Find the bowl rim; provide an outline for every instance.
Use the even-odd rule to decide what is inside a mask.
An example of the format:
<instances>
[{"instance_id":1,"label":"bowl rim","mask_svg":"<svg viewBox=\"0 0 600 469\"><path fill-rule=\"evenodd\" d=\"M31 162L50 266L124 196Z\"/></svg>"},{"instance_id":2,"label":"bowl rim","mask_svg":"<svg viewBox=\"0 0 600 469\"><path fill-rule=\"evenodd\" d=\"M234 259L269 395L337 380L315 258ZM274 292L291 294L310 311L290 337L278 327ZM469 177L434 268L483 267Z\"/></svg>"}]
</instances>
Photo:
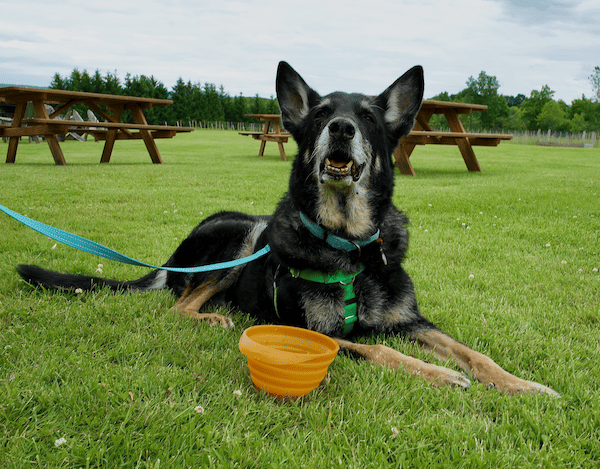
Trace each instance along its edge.
<instances>
[{"instance_id":1,"label":"bowl rim","mask_svg":"<svg viewBox=\"0 0 600 469\"><path fill-rule=\"evenodd\" d=\"M339 350L339 345L334 339L318 332L303 328L281 325L257 325L247 328L242 334L239 344L240 351L245 355L273 364L295 364L302 363L314 360L324 361L328 361L327 365L332 362ZM288 336L319 344L325 346L328 350L322 353L312 354L302 354L294 352L286 351L267 346L255 341L252 336L259 332L264 333L271 333L276 336Z\"/></svg>"}]
</instances>

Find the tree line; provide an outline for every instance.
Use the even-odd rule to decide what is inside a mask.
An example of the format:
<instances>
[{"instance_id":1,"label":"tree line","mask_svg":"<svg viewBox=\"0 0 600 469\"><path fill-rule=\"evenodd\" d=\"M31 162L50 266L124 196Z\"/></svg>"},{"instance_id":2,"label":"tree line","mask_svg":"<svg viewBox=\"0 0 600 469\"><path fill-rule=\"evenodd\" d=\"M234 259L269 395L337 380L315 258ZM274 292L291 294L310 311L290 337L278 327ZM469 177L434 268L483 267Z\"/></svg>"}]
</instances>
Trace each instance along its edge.
<instances>
[{"instance_id":1,"label":"tree line","mask_svg":"<svg viewBox=\"0 0 600 469\"><path fill-rule=\"evenodd\" d=\"M465 126L472 130L497 130L520 131L550 130L554 132L567 132L600 131L600 67L595 67L593 74L589 77L595 96L591 99L582 94L582 98L573 100L569 106L562 100L553 100L555 92L546 84L539 90L532 90L527 98L523 93L516 96L505 96L498 93L500 85L497 78L482 71L477 78L469 77L466 83L467 87L455 95L450 95L446 92L440 94L431 99L488 105L486 112L478 112L461 117ZM442 127L445 123L443 116L433 116L430 122L436 127Z\"/></svg>"},{"instance_id":2,"label":"tree line","mask_svg":"<svg viewBox=\"0 0 600 469\"><path fill-rule=\"evenodd\" d=\"M272 96L268 99L257 96L245 98L242 94L231 97L222 86L218 87L210 83L193 83L179 78L171 91L153 76L127 74L122 83L116 73L107 72L104 76L97 70L91 75L87 70L81 71L74 69L69 76L62 77L59 73L54 75L50 85L52 89L101 93L173 100L172 106L159 106L144 110L147 121L152 124L164 124L175 125L179 122L186 126L193 121L230 122L244 122L259 121L249 119L244 115L266 113L279 114L277 100ZM123 118L124 122L133 122L133 117L126 111Z\"/></svg>"},{"instance_id":3,"label":"tree line","mask_svg":"<svg viewBox=\"0 0 600 469\"><path fill-rule=\"evenodd\" d=\"M57 72L49 88L66 90L128 95L173 100L173 106L155 107L145 110L148 123L176 125L178 121L186 125L193 121L250 122L245 114L280 113L276 98L246 97L241 95L230 96L221 85L193 83L179 78L170 91L153 76L127 74L122 83L116 73L109 72L103 75L97 70L92 74L74 69L69 76L61 77ZM600 131L600 67L596 67L590 78L595 95L592 99L584 96L568 105L562 100L553 100L555 92L546 84L539 90L532 90L529 95L506 96L499 93L500 84L497 78L482 71L477 78L469 77L465 89L453 95L444 92L431 99L487 105L488 110L460 117L468 130L534 131L538 129L565 132ZM435 115L430 122L433 127L439 129L447 125L443 116ZM132 116L125 116L126 121L133 122Z\"/></svg>"}]
</instances>

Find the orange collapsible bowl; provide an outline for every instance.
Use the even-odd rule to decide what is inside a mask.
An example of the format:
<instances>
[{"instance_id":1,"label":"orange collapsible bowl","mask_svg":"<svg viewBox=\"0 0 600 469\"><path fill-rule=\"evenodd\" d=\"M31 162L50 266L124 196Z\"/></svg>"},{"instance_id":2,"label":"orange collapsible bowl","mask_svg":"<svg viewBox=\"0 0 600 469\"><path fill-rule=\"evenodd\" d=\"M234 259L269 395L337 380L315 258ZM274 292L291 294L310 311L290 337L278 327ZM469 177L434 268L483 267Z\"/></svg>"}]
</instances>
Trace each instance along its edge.
<instances>
[{"instance_id":1,"label":"orange collapsible bowl","mask_svg":"<svg viewBox=\"0 0 600 469\"><path fill-rule=\"evenodd\" d=\"M334 359L339 349L338 344L328 336L309 330L290 326L268 325L252 326L245 330L240 338L239 349L247 358L252 381L257 388L277 397L296 399L307 394L317 387L326 375L328 367Z\"/></svg>"}]
</instances>

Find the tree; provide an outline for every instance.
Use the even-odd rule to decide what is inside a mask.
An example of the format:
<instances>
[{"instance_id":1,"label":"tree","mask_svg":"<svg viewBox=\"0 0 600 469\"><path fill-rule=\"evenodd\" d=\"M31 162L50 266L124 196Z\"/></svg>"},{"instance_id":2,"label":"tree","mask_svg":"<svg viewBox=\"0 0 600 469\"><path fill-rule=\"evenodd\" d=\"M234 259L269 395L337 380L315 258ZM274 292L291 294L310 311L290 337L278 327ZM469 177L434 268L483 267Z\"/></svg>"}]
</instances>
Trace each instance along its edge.
<instances>
[{"instance_id":1,"label":"tree","mask_svg":"<svg viewBox=\"0 0 600 469\"><path fill-rule=\"evenodd\" d=\"M536 119L537 127L544 130L559 131L563 131L568 130L569 124L568 120L566 118L566 113L563 106L558 102L551 100L545 103L540 113Z\"/></svg>"},{"instance_id":2,"label":"tree","mask_svg":"<svg viewBox=\"0 0 600 469\"><path fill-rule=\"evenodd\" d=\"M523 113L523 119L525 122L527 130L533 131L538 129L537 117L541 113L544 106L547 102L551 101L555 92L550 89L548 85L544 85L540 91L532 90L529 98L524 101L521 106L521 109Z\"/></svg>"},{"instance_id":3,"label":"tree","mask_svg":"<svg viewBox=\"0 0 600 469\"><path fill-rule=\"evenodd\" d=\"M581 128L582 124L581 119L585 120L585 128L580 130L593 131L598 131L600 128L600 101L593 101L582 95L581 99L577 99L573 100L569 108L568 113L569 117L573 120L575 120L575 116L579 116L577 125Z\"/></svg>"},{"instance_id":4,"label":"tree","mask_svg":"<svg viewBox=\"0 0 600 469\"><path fill-rule=\"evenodd\" d=\"M592 89L593 87L596 102L600 102L600 67L596 66L593 73L589 78L592 84Z\"/></svg>"},{"instance_id":5,"label":"tree","mask_svg":"<svg viewBox=\"0 0 600 469\"><path fill-rule=\"evenodd\" d=\"M480 115L480 127L486 129L495 128L501 125L501 119L508 117L508 105L505 98L499 95L498 91L500 84L495 76L488 76L483 70L476 79L470 76L467 82L466 98L471 102L477 104L484 104L489 108Z\"/></svg>"},{"instance_id":6,"label":"tree","mask_svg":"<svg viewBox=\"0 0 600 469\"><path fill-rule=\"evenodd\" d=\"M525 101L526 97L524 94L519 94L515 97L511 96L506 96L506 101L508 106L511 107L519 106Z\"/></svg>"}]
</instances>

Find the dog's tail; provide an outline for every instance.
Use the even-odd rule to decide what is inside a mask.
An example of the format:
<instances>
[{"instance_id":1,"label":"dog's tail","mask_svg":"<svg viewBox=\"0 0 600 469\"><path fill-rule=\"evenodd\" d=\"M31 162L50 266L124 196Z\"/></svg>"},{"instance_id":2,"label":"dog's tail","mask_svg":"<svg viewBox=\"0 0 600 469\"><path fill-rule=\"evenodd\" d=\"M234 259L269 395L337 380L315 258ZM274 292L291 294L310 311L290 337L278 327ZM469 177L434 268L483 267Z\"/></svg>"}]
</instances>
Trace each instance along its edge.
<instances>
[{"instance_id":1,"label":"dog's tail","mask_svg":"<svg viewBox=\"0 0 600 469\"><path fill-rule=\"evenodd\" d=\"M34 265L18 265L17 271L21 277L29 283L35 286L40 286L47 289L68 290L75 290L79 289L86 291L107 287L114 291L130 290L143 291L162 289L166 286L166 282L167 272L162 270L154 270L145 276L133 281L120 281L90 276L62 273L46 270Z\"/></svg>"}]
</instances>

